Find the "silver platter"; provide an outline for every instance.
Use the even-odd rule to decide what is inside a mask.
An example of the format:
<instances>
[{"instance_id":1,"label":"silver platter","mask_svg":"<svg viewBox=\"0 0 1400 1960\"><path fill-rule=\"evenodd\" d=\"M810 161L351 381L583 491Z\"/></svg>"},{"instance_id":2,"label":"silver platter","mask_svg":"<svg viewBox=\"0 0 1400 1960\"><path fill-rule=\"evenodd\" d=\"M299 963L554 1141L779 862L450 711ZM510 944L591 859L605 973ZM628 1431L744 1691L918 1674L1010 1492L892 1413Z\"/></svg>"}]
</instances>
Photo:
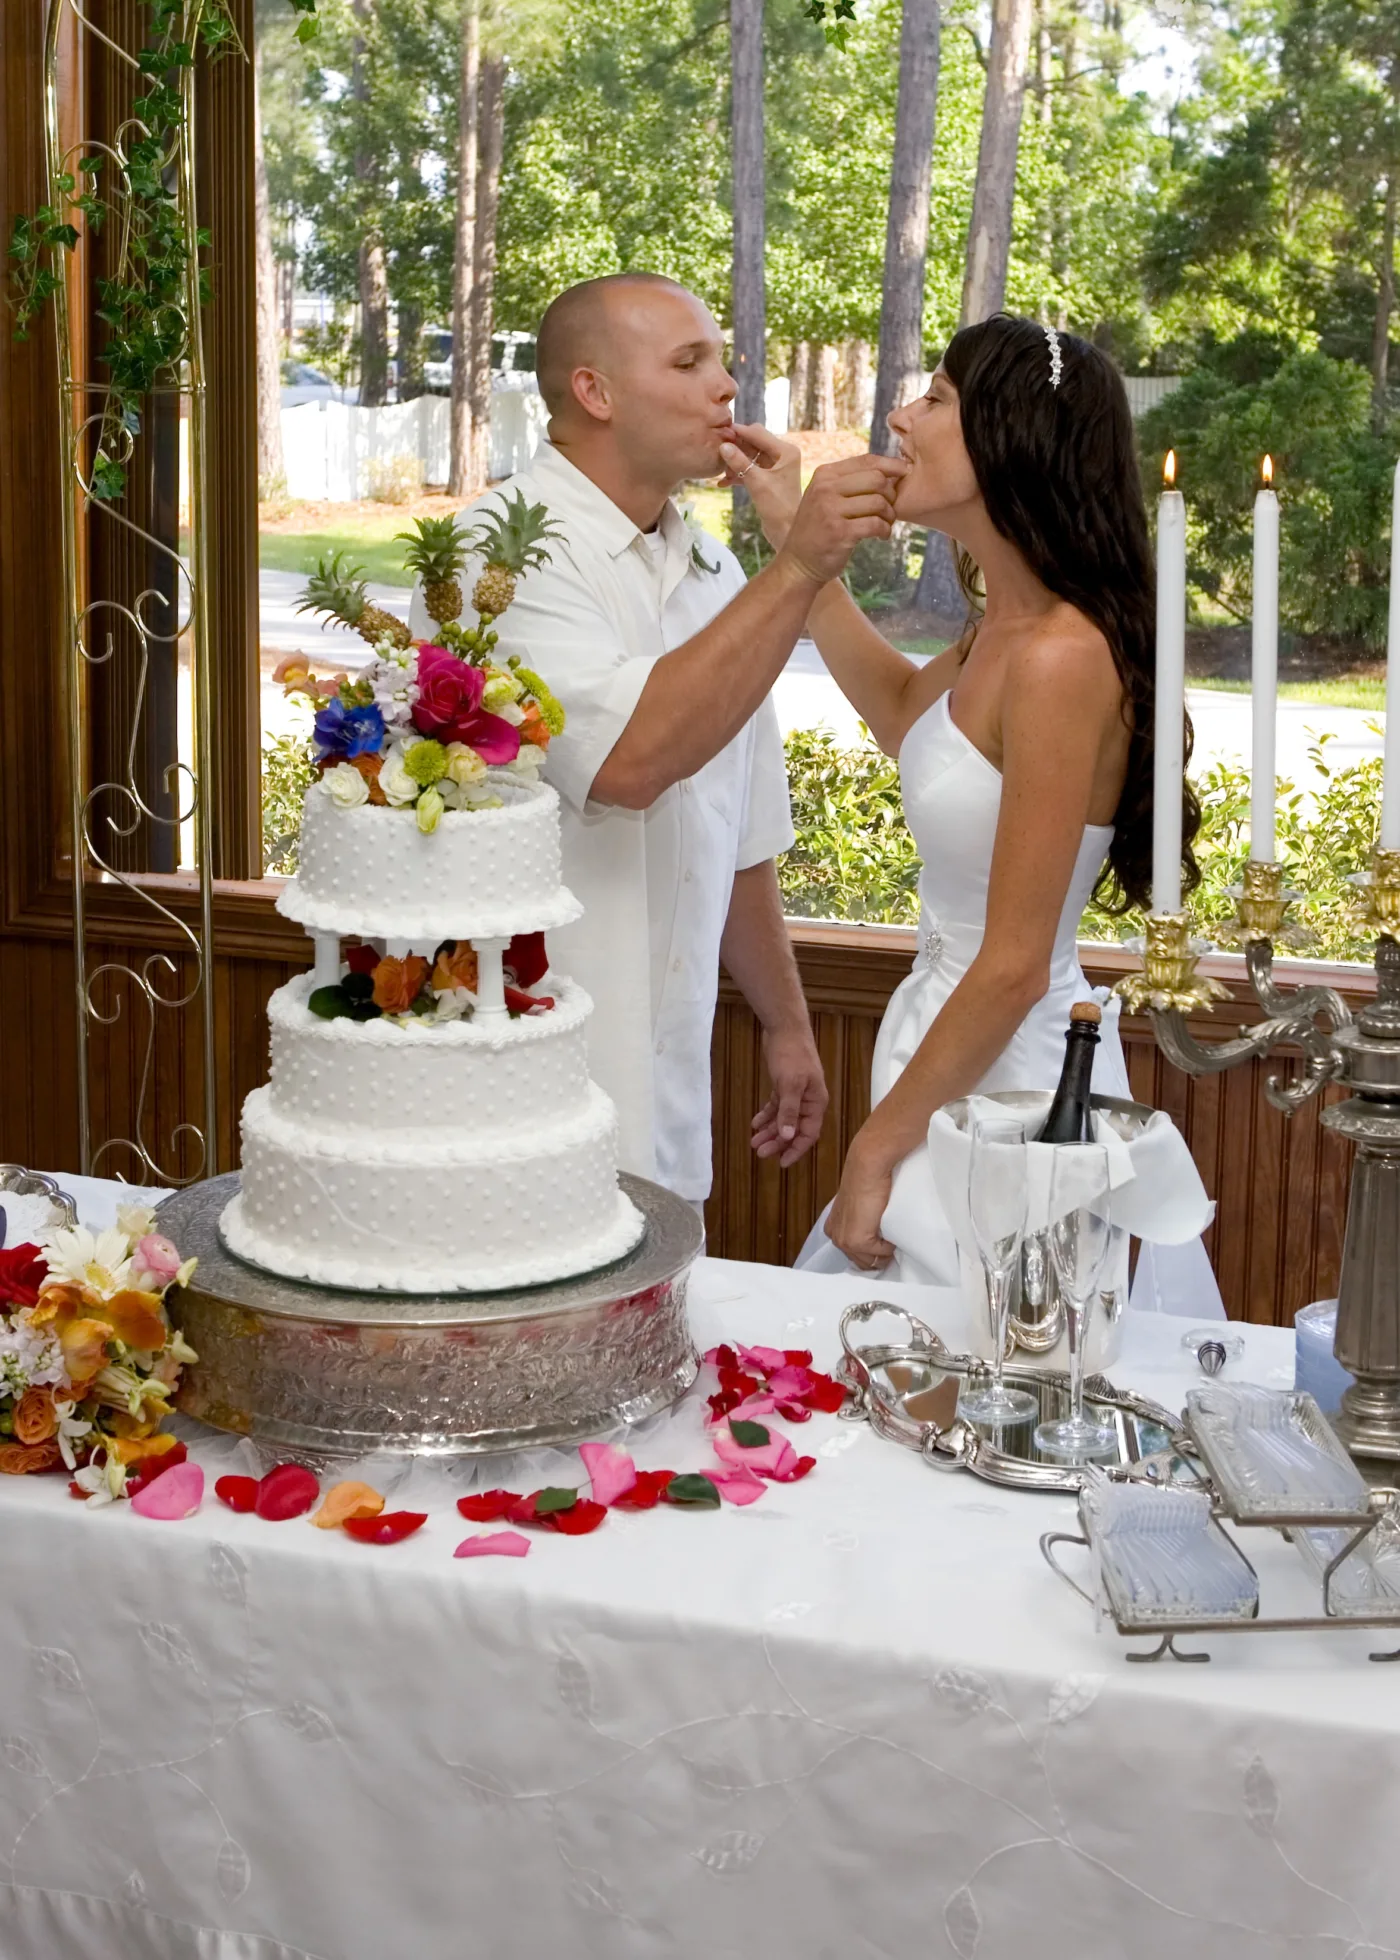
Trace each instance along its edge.
<instances>
[{"instance_id":1,"label":"silver platter","mask_svg":"<svg viewBox=\"0 0 1400 1960\"><path fill-rule=\"evenodd\" d=\"M446 1456L519 1449L582 1440L664 1409L692 1384L699 1366L685 1311L689 1271L703 1244L703 1227L692 1206L651 1182L622 1173L619 1184L646 1217L644 1236L628 1258L581 1278L514 1292L442 1297L334 1290L271 1275L234 1257L220 1239L217 1220L239 1186L236 1172L177 1191L159 1206L160 1229L199 1267L189 1288L170 1297L171 1311L200 1359L184 1372L177 1404L188 1415L291 1455L349 1459L375 1453Z\"/></svg>"}]
</instances>

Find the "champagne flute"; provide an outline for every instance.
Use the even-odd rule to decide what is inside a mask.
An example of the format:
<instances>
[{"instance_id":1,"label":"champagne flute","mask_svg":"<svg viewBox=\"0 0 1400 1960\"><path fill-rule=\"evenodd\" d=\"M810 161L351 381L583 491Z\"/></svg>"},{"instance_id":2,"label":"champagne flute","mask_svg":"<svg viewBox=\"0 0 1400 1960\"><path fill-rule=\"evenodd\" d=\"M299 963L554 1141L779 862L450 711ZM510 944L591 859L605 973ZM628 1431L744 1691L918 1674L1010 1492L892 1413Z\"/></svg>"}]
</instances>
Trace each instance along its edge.
<instances>
[{"instance_id":1,"label":"champagne flute","mask_svg":"<svg viewBox=\"0 0 1400 1960\"><path fill-rule=\"evenodd\" d=\"M958 1412L969 1421L984 1427L1026 1422L1040 1412L1037 1398L1023 1391L1006 1387L1002 1379L1009 1318L1012 1277L1018 1266L1027 1217L1028 1163L1023 1122L1010 1117L988 1116L974 1122L971 1136L968 1195L969 1213L988 1292L993 1348L990 1384L963 1394Z\"/></svg>"},{"instance_id":2,"label":"champagne flute","mask_svg":"<svg viewBox=\"0 0 1400 1960\"><path fill-rule=\"evenodd\" d=\"M1063 1300L1070 1353L1070 1411L1067 1417L1041 1422L1035 1433L1036 1446L1050 1454L1080 1458L1101 1456L1116 1451L1116 1431L1109 1425L1084 1413L1085 1350L1090 1312L1099 1295L1114 1240L1107 1151L1101 1144L1060 1146L1051 1169L1049 1238L1051 1259Z\"/></svg>"}]
</instances>

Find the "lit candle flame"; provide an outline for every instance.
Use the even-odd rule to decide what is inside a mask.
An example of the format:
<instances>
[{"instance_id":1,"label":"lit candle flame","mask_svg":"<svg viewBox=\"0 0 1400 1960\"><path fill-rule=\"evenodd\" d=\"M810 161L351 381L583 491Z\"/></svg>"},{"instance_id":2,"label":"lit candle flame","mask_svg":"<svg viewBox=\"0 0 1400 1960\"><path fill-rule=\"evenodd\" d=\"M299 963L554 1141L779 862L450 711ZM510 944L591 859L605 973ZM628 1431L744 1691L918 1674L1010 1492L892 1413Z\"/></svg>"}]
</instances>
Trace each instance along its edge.
<instances>
[{"instance_id":1,"label":"lit candle flame","mask_svg":"<svg viewBox=\"0 0 1400 1960\"><path fill-rule=\"evenodd\" d=\"M1167 452L1163 468L1163 477L1165 485L1169 489L1174 488L1176 472L1176 460L1174 448Z\"/></svg>"},{"instance_id":2,"label":"lit candle flame","mask_svg":"<svg viewBox=\"0 0 1400 1960\"><path fill-rule=\"evenodd\" d=\"M1261 470L1262 482L1266 488L1271 486L1273 478L1273 465L1271 456L1266 454L1263 460Z\"/></svg>"}]
</instances>

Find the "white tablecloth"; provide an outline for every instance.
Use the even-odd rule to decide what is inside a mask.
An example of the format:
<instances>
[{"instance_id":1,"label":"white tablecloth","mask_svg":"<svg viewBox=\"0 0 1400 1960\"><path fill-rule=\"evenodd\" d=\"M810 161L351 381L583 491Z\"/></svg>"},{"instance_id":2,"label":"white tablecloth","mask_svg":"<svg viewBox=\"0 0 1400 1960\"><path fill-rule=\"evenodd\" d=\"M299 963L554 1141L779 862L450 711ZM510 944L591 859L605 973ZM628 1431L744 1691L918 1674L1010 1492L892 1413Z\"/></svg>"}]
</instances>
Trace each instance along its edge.
<instances>
[{"instance_id":1,"label":"white tablecloth","mask_svg":"<svg viewBox=\"0 0 1400 1960\"><path fill-rule=\"evenodd\" d=\"M1040 1560L1038 1534L1072 1522L1073 1504L938 1474L861 1426L818 1415L799 1435L818 1471L742 1510L616 1514L590 1539L537 1534L528 1559L453 1561L465 1474L415 1467L389 1499L433 1512L420 1535L388 1550L229 1512L214 1502L177 1525L71 1503L61 1479L5 1480L0 1488L0 1953L12 1960L716 1960L955 1955L960 1960L1332 1959L1400 1950L1400 1670L1367 1665L1368 1635L1217 1640L1211 1667L1136 1667ZM699 1330L813 1349L831 1364L838 1306L879 1286L709 1261L695 1283ZM1178 1323L1147 1316L1131 1323L1119 1377L1171 1401L1188 1385ZM639 1462L685 1470L706 1461L695 1397L637 1446ZM1288 1337L1250 1328L1248 1365L1256 1380L1291 1380ZM200 1434L196 1453L216 1472L245 1447ZM899 1288L937 1320L936 1297Z\"/></svg>"}]
</instances>

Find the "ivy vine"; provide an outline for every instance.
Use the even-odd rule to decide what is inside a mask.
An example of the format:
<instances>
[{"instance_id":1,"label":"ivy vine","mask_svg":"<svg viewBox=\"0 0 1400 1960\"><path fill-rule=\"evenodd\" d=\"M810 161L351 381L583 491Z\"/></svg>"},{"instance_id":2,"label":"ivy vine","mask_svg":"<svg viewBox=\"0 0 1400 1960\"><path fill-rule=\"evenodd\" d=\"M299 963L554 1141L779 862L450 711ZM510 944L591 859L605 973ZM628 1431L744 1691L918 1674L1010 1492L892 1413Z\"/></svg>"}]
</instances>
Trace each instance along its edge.
<instances>
[{"instance_id":1,"label":"ivy vine","mask_svg":"<svg viewBox=\"0 0 1400 1960\"><path fill-rule=\"evenodd\" d=\"M856 19L855 0L809 0L803 9L804 16L822 25L827 42L844 50L848 41L851 23Z\"/></svg>"},{"instance_id":2,"label":"ivy vine","mask_svg":"<svg viewBox=\"0 0 1400 1960\"><path fill-rule=\"evenodd\" d=\"M210 232L201 226L191 236L180 214L175 163L186 118L180 80L202 54L214 60L233 50L247 58L226 0L145 0L150 23L147 44L136 58L145 89L132 103L119 159L104 150L84 156L52 185L53 201L13 219L9 244L10 296L19 340L61 286L63 257L80 243L80 222L96 235L110 216L125 224L124 247L116 273L97 281L97 314L108 330L97 357L108 371L108 385L90 481L93 496L114 501L126 490L126 462L152 388L178 364L187 342L191 260L210 246ZM288 0L299 19L296 37L305 44L318 34L317 0ZM207 304L211 291L208 267L198 264L193 285L197 304ZM109 197L102 191L116 170L122 180Z\"/></svg>"}]
</instances>

